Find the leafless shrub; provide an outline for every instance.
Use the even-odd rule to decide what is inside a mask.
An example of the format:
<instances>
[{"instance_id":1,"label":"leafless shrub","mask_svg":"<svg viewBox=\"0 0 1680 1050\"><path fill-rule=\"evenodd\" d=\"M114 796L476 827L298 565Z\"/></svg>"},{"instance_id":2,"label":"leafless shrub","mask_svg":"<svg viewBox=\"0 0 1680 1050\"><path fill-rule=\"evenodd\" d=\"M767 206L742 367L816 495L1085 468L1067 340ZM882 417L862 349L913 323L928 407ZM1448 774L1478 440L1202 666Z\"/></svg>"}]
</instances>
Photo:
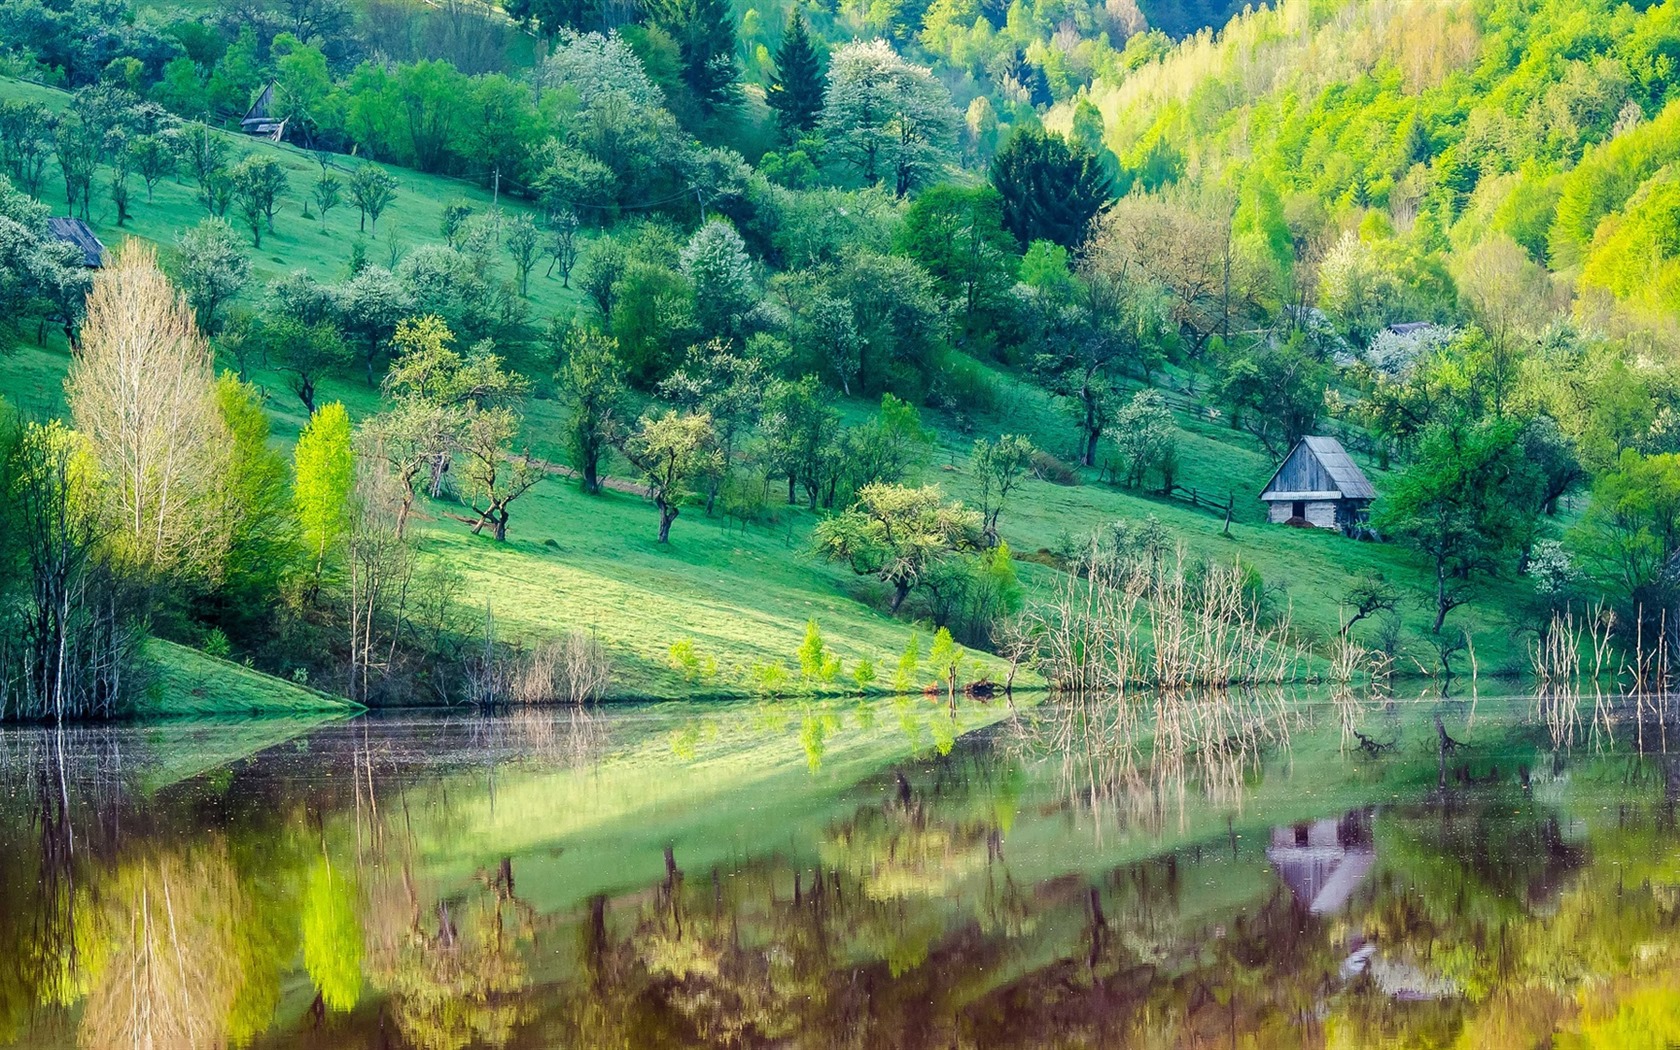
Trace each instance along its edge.
<instances>
[{"instance_id":1,"label":"leafless shrub","mask_svg":"<svg viewBox=\"0 0 1680 1050\"><path fill-rule=\"evenodd\" d=\"M555 639L546 640L526 652L515 654L509 676L509 696L514 703L531 704L562 702L581 704L600 699L610 685L611 661L605 649L593 634L573 630Z\"/></svg>"},{"instance_id":2,"label":"leafless shrub","mask_svg":"<svg viewBox=\"0 0 1680 1050\"><path fill-rule=\"evenodd\" d=\"M1181 548L1168 556L1098 557L1095 547L1082 571L1068 575L1053 593L1026 610L1020 630L1037 641L1036 662L1053 686L1063 690L1123 693L1130 685L1172 689L1286 682L1295 677L1300 653L1290 639L1287 613L1277 623L1266 623L1240 563L1191 565Z\"/></svg>"}]
</instances>

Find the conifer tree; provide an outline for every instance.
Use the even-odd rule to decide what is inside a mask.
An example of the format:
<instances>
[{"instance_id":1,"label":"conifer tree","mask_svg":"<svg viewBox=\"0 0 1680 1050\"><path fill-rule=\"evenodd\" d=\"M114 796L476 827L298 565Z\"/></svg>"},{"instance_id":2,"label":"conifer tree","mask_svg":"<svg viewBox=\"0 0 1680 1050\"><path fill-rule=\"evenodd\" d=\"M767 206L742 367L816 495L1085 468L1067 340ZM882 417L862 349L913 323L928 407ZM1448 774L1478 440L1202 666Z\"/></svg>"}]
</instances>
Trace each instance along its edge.
<instances>
[{"instance_id":1,"label":"conifer tree","mask_svg":"<svg viewBox=\"0 0 1680 1050\"><path fill-rule=\"evenodd\" d=\"M797 9L792 16L782 43L775 56L776 72L767 88L766 101L777 113L778 123L783 133L790 139L815 127L821 115L823 105L824 79L819 57L812 43L804 17Z\"/></svg>"},{"instance_id":2,"label":"conifer tree","mask_svg":"<svg viewBox=\"0 0 1680 1050\"><path fill-rule=\"evenodd\" d=\"M678 46L680 75L704 113L709 116L735 102L738 71L735 58L737 46L736 30L729 0L657 0L651 7L654 23L669 34Z\"/></svg>"}]
</instances>

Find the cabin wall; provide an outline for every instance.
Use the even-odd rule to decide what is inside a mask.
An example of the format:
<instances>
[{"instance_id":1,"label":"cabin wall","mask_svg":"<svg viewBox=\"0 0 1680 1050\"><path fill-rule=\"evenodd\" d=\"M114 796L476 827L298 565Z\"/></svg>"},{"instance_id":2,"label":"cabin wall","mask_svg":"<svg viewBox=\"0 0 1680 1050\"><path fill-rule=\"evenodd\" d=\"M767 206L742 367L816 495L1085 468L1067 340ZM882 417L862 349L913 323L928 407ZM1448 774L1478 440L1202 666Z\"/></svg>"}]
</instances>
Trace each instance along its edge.
<instances>
[{"instance_id":1,"label":"cabin wall","mask_svg":"<svg viewBox=\"0 0 1680 1050\"><path fill-rule=\"evenodd\" d=\"M1329 529L1338 529L1338 503L1334 501L1307 501L1305 508L1305 520L1313 526ZM1279 524L1288 522L1292 517L1293 503L1287 500L1268 503L1268 519L1270 523Z\"/></svg>"},{"instance_id":2,"label":"cabin wall","mask_svg":"<svg viewBox=\"0 0 1680 1050\"><path fill-rule=\"evenodd\" d=\"M1292 452L1280 469L1268 489L1279 492L1323 492L1339 490L1339 485L1305 444L1299 444Z\"/></svg>"}]
</instances>

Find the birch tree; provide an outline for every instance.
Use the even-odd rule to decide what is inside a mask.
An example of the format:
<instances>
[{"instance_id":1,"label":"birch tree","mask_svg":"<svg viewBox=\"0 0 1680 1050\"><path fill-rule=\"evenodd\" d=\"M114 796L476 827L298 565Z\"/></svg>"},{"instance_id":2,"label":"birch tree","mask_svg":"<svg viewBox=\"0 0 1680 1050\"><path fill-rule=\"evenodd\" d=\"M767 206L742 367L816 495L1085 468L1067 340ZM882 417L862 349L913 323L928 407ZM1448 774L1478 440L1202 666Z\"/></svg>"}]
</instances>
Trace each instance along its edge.
<instances>
[{"instance_id":1,"label":"birch tree","mask_svg":"<svg viewBox=\"0 0 1680 1050\"><path fill-rule=\"evenodd\" d=\"M229 539L213 510L218 484L227 464L228 433L217 406L211 352L196 324L192 307L160 270L153 247L131 240L115 251L112 264L96 277L88 301L82 352L73 362L66 384L73 425L85 436L101 475L113 542L120 557L145 573L217 576Z\"/></svg>"}]
</instances>

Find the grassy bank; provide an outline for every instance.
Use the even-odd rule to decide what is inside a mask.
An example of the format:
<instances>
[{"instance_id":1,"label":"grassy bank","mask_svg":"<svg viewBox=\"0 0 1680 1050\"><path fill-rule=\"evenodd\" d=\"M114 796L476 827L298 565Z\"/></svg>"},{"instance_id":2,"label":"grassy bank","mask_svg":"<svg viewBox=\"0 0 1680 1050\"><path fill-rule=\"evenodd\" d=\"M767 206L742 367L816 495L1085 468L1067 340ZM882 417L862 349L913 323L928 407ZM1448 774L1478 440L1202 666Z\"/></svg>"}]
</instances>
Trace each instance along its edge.
<instances>
[{"instance_id":1,"label":"grassy bank","mask_svg":"<svg viewBox=\"0 0 1680 1050\"><path fill-rule=\"evenodd\" d=\"M148 639L142 656L148 681L131 714L145 719L222 715L281 716L328 713L349 714L362 710L359 704L164 640Z\"/></svg>"}]
</instances>

